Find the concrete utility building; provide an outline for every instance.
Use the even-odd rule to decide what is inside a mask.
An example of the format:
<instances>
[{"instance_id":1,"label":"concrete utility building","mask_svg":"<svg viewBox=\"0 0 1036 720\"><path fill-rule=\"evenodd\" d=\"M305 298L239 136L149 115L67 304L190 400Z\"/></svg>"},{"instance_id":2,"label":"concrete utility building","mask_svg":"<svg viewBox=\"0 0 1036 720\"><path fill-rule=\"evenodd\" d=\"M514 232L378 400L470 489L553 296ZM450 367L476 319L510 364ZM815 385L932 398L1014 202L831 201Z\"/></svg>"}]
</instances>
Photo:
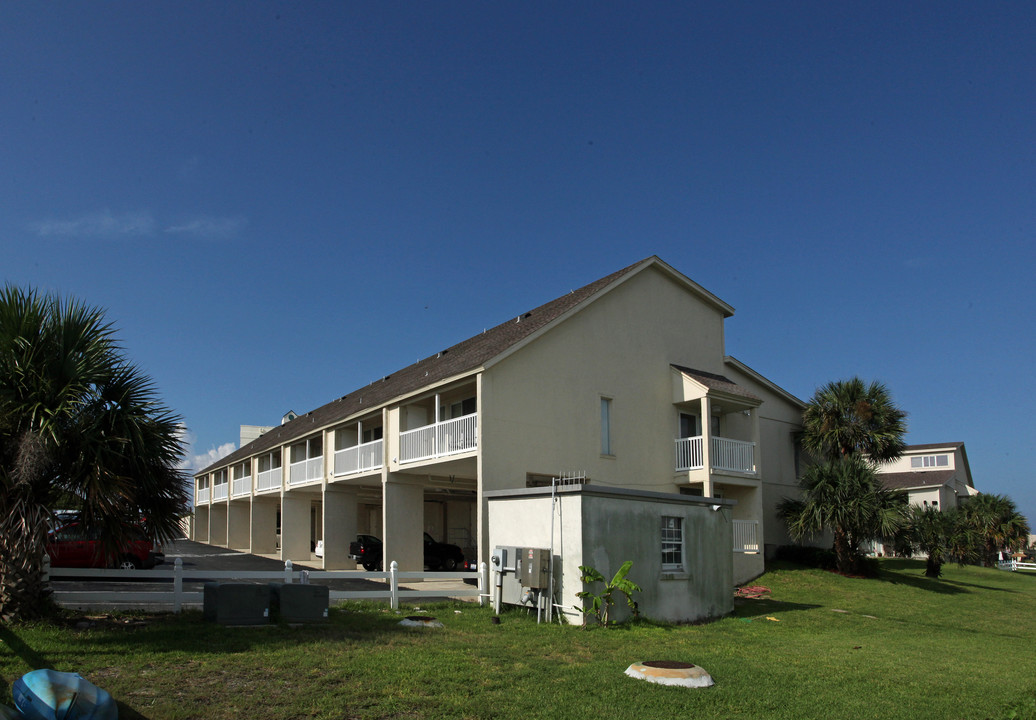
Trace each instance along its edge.
<instances>
[{"instance_id":1,"label":"concrete utility building","mask_svg":"<svg viewBox=\"0 0 1036 720\"><path fill-rule=\"evenodd\" d=\"M409 571L423 568L423 533L464 548L466 556L486 563L496 545L553 548L556 566L555 603L569 608L578 601L580 563L592 565L609 577L626 559L635 562L630 577L645 589L639 604L647 616L689 621L730 611L732 586L762 573L765 548L787 542L783 526L773 518L777 502L797 492L798 456L794 439L805 404L724 352L724 321L734 313L730 306L658 258L650 257L503 323L268 431L196 475L195 540L309 562L314 542L323 540L325 569L353 568L347 545L360 532L381 537L386 559ZM552 496L550 479L580 473Z\"/></svg>"}]
</instances>

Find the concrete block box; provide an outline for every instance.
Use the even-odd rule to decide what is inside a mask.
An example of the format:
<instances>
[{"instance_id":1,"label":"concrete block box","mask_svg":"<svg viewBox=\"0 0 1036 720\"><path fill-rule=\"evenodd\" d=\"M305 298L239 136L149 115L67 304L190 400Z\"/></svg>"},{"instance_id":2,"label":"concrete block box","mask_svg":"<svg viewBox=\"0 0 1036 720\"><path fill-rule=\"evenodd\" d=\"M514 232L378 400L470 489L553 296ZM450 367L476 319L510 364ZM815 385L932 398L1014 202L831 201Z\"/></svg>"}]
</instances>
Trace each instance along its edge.
<instances>
[{"instance_id":1,"label":"concrete block box","mask_svg":"<svg viewBox=\"0 0 1036 720\"><path fill-rule=\"evenodd\" d=\"M267 585L243 583L225 583L209 582L204 584L203 601L203 616L206 621L211 621L226 625L259 625L268 624L270 620L270 591Z\"/></svg>"},{"instance_id":2,"label":"concrete block box","mask_svg":"<svg viewBox=\"0 0 1036 720\"><path fill-rule=\"evenodd\" d=\"M329 597L329 587L320 585L269 583L271 614L274 620L290 623L303 623L324 622L328 620Z\"/></svg>"}]
</instances>

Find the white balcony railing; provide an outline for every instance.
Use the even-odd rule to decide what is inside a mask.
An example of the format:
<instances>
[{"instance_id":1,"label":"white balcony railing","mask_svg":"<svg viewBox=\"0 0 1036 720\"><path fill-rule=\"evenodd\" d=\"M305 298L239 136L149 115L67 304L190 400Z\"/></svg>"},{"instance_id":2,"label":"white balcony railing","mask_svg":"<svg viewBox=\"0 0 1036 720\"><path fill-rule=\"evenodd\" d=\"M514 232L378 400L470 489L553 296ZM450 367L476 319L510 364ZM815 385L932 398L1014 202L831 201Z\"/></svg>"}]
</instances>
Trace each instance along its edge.
<instances>
[{"instance_id":1,"label":"white balcony railing","mask_svg":"<svg viewBox=\"0 0 1036 720\"><path fill-rule=\"evenodd\" d=\"M747 473L756 473L754 455L755 443L729 439L720 437L713 437L710 448L711 454L710 458L713 469L724 470Z\"/></svg>"},{"instance_id":2,"label":"white balcony railing","mask_svg":"<svg viewBox=\"0 0 1036 720\"><path fill-rule=\"evenodd\" d=\"M426 459L444 457L477 449L477 413L468 415L400 433L400 463L413 462Z\"/></svg>"},{"instance_id":3,"label":"white balcony railing","mask_svg":"<svg viewBox=\"0 0 1036 720\"><path fill-rule=\"evenodd\" d=\"M697 437L682 438L676 440L676 471L682 471L704 468L703 449L703 438L699 436Z\"/></svg>"},{"instance_id":4,"label":"white balcony railing","mask_svg":"<svg viewBox=\"0 0 1036 720\"><path fill-rule=\"evenodd\" d=\"M257 477L256 486L257 491L262 491L280 488L282 481L282 467L277 467L271 469L259 472Z\"/></svg>"},{"instance_id":5,"label":"white balcony railing","mask_svg":"<svg viewBox=\"0 0 1036 720\"><path fill-rule=\"evenodd\" d=\"M733 551L744 553L759 553L759 547L757 534L758 528L758 523L753 521L737 520L732 520L733 526Z\"/></svg>"},{"instance_id":6,"label":"white balcony railing","mask_svg":"<svg viewBox=\"0 0 1036 720\"><path fill-rule=\"evenodd\" d=\"M293 485L298 484L321 480L323 475L323 456L300 461L295 463L291 463L289 473L289 484Z\"/></svg>"},{"instance_id":7,"label":"white balcony railing","mask_svg":"<svg viewBox=\"0 0 1036 720\"><path fill-rule=\"evenodd\" d=\"M212 487L212 500L215 501L226 500L228 495L228 484L224 482L224 483L217 484Z\"/></svg>"},{"instance_id":8,"label":"white balcony railing","mask_svg":"<svg viewBox=\"0 0 1036 720\"><path fill-rule=\"evenodd\" d=\"M712 437L710 445L710 462L712 469L754 474L756 470L754 456L754 443L718 437ZM676 471L684 471L704 468L703 445L703 437L695 437L676 439Z\"/></svg>"},{"instance_id":9,"label":"white balcony railing","mask_svg":"<svg viewBox=\"0 0 1036 720\"><path fill-rule=\"evenodd\" d=\"M383 439L370 442L336 451L334 457L334 475L342 475L379 469L383 466L384 446Z\"/></svg>"},{"instance_id":10,"label":"white balcony railing","mask_svg":"<svg viewBox=\"0 0 1036 720\"><path fill-rule=\"evenodd\" d=\"M196 491L196 504L204 504L209 502L210 496L210 490L207 488L201 488Z\"/></svg>"},{"instance_id":11,"label":"white balcony railing","mask_svg":"<svg viewBox=\"0 0 1036 720\"><path fill-rule=\"evenodd\" d=\"M251 491L251 476L243 476L245 477L235 478L232 482L232 493L234 497L249 495Z\"/></svg>"}]
</instances>

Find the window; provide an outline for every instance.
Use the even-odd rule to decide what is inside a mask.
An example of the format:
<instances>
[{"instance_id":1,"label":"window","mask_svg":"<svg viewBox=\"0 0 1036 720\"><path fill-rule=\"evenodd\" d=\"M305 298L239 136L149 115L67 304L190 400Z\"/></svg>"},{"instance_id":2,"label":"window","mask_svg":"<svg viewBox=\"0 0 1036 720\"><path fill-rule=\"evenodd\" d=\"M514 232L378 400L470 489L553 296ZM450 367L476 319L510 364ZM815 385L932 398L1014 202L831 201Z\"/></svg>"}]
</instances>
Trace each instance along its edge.
<instances>
[{"instance_id":1,"label":"window","mask_svg":"<svg viewBox=\"0 0 1036 720\"><path fill-rule=\"evenodd\" d=\"M948 455L943 454L941 455L915 456L911 458L911 468L948 467Z\"/></svg>"},{"instance_id":2,"label":"window","mask_svg":"<svg viewBox=\"0 0 1036 720\"><path fill-rule=\"evenodd\" d=\"M683 570L683 551L682 518L662 515L661 525L662 571L674 571Z\"/></svg>"},{"instance_id":3,"label":"window","mask_svg":"<svg viewBox=\"0 0 1036 720\"><path fill-rule=\"evenodd\" d=\"M601 453L604 455L612 455L611 420L612 398L601 397Z\"/></svg>"},{"instance_id":4,"label":"window","mask_svg":"<svg viewBox=\"0 0 1036 720\"><path fill-rule=\"evenodd\" d=\"M679 420L680 425L679 430L679 438L685 438L697 437L701 434L698 420L698 416L686 413L680 413Z\"/></svg>"}]
</instances>

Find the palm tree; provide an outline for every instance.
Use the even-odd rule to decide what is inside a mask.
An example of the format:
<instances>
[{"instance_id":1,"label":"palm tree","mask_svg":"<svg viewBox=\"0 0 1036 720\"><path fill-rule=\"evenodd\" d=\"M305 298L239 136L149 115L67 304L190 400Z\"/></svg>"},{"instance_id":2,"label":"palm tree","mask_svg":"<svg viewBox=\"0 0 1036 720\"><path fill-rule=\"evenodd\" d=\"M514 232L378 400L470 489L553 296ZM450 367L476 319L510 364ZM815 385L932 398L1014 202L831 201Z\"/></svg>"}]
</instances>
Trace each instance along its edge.
<instances>
[{"instance_id":1,"label":"palm tree","mask_svg":"<svg viewBox=\"0 0 1036 720\"><path fill-rule=\"evenodd\" d=\"M905 413L895 406L886 387L878 382L867 383L855 377L848 380L832 382L818 389L803 412L802 446L816 462L800 479L803 500L784 500L777 509L794 539L817 535L825 529L832 530L839 572L858 572L862 565L858 544L863 540L891 535L903 520L903 501L888 492L875 476L872 463L889 461L899 456L905 447Z\"/></svg>"},{"instance_id":2,"label":"palm tree","mask_svg":"<svg viewBox=\"0 0 1036 720\"><path fill-rule=\"evenodd\" d=\"M180 418L158 403L152 382L125 359L102 310L9 286L0 291L0 618L30 618L43 612L47 590L42 581L42 564L53 509L60 504L78 509L83 523L98 530L107 548L113 552L132 531L132 524L143 519L146 531L157 541L174 537L187 501L186 476L176 468L183 453Z\"/></svg>"},{"instance_id":3,"label":"palm tree","mask_svg":"<svg viewBox=\"0 0 1036 720\"><path fill-rule=\"evenodd\" d=\"M886 462L900 456L905 448L904 436L906 432L905 413L896 407L886 386L878 382L867 384L857 376L848 380L832 382L818 389L804 411L802 441L804 449L817 458L832 460L856 453L865 455L875 462Z\"/></svg>"},{"instance_id":4,"label":"palm tree","mask_svg":"<svg viewBox=\"0 0 1036 720\"><path fill-rule=\"evenodd\" d=\"M922 507L914 505L910 507L904 525L896 536L897 544L909 547L914 552L926 554L926 567L925 576L937 579L941 574L941 566L949 559L954 559L961 564L974 561L978 556L975 550L975 535L971 528L964 520L963 514L956 508L944 512L932 507Z\"/></svg>"},{"instance_id":5,"label":"palm tree","mask_svg":"<svg viewBox=\"0 0 1036 720\"><path fill-rule=\"evenodd\" d=\"M862 560L858 549L861 542L894 534L901 523L904 510L904 498L886 489L877 478L872 466L860 455L854 454L843 458L814 465L807 469L800 481L803 496L801 500L784 500L778 506L778 513L786 522L790 535L797 540L815 536L828 529L832 532L838 572L858 574L863 571Z\"/></svg>"},{"instance_id":6,"label":"palm tree","mask_svg":"<svg viewBox=\"0 0 1036 720\"><path fill-rule=\"evenodd\" d=\"M1005 550L1021 550L1026 546L1030 529L1027 520L1019 513L1015 504L1008 496L982 493L965 501L962 506L962 513L966 522L977 536L980 556L983 565L990 566L995 563L999 552Z\"/></svg>"}]
</instances>

